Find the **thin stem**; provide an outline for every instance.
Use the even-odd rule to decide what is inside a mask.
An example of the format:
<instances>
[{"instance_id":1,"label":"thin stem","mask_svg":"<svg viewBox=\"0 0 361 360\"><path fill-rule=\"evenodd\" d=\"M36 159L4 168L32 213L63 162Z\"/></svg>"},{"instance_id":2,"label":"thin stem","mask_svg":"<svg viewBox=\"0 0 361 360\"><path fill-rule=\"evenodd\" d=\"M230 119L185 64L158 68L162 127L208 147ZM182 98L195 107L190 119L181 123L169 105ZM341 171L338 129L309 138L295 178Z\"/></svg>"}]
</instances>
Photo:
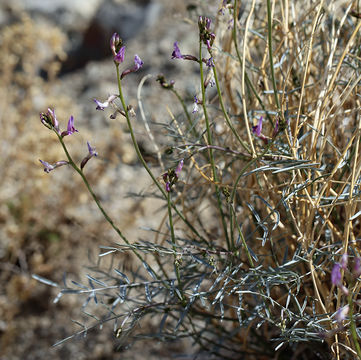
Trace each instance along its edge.
<instances>
[{"instance_id":1,"label":"thin stem","mask_svg":"<svg viewBox=\"0 0 361 360\"><path fill-rule=\"evenodd\" d=\"M169 223L171 234L171 238L174 255L174 263L175 271L178 283L178 286L183 299L184 301L184 295L183 295L181 279L179 270L179 266L177 256L177 251L175 235L174 230L171 201L170 192L168 192L167 200L168 210Z\"/></svg>"},{"instance_id":2,"label":"thin stem","mask_svg":"<svg viewBox=\"0 0 361 360\"><path fill-rule=\"evenodd\" d=\"M279 102L278 95L277 87L275 77L273 59L272 38L272 20L271 1L267 0L267 5L268 25L268 41L269 57L271 74L274 93L277 109L280 110L280 106Z\"/></svg>"},{"instance_id":3,"label":"thin stem","mask_svg":"<svg viewBox=\"0 0 361 360\"><path fill-rule=\"evenodd\" d=\"M225 220L225 216L223 211L219 188L217 184L218 180L217 171L215 165L213 154L213 148L208 149L211 166L213 176L213 180L215 184L215 189L217 200L218 207L220 212L222 224L228 248L229 250L231 246L229 239L227 229L227 225ZM208 145L213 145L212 136L210 128L209 119L206 104L206 98L204 82L203 62L199 60L200 68L201 87L202 93L202 103L206 125L206 129ZM202 59L202 42L200 39L199 44L199 58ZM216 84L218 81L216 79ZM217 84L217 89L219 86Z\"/></svg>"},{"instance_id":4,"label":"thin stem","mask_svg":"<svg viewBox=\"0 0 361 360\"><path fill-rule=\"evenodd\" d=\"M237 227L237 229L245 251L250 265L253 269L254 266L254 263L252 258L251 256L242 231L238 223L238 221L235 221L235 223ZM236 215L235 210L232 204L230 205L234 217L236 220Z\"/></svg>"}]
</instances>

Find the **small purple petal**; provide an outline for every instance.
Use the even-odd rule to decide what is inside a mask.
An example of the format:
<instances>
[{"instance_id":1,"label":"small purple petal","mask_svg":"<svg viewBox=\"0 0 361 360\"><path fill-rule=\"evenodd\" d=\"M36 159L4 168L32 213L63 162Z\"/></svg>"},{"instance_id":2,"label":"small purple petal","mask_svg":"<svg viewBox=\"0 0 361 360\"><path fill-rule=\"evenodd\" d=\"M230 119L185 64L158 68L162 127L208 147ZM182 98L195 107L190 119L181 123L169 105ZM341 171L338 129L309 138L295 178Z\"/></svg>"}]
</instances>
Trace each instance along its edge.
<instances>
[{"instance_id":1,"label":"small purple petal","mask_svg":"<svg viewBox=\"0 0 361 360\"><path fill-rule=\"evenodd\" d=\"M338 309L336 313L335 317L338 323L341 325L344 320L345 320L347 315L349 311L349 305L347 305L343 307Z\"/></svg>"},{"instance_id":2,"label":"small purple petal","mask_svg":"<svg viewBox=\"0 0 361 360\"><path fill-rule=\"evenodd\" d=\"M114 33L111 38L110 43L110 47L115 57L117 55L116 52L116 46L119 42L120 38L118 34L116 33Z\"/></svg>"},{"instance_id":3,"label":"small purple petal","mask_svg":"<svg viewBox=\"0 0 361 360\"><path fill-rule=\"evenodd\" d=\"M98 156L98 154L95 149L95 146L94 148L92 147L91 146L89 142L87 142L88 149L88 153L86 157L82 160L80 166L82 170L84 167L90 159L94 156Z\"/></svg>"},{"instance_id":4,"label":"small purple petal","mask_svg":"<svg viewBox=\"0 0 361 360\"><path fill-rule=\"evenodd\" d=\"M179 175L183 167L184 162L184 158L183 160L182 158L178 164L177 169L176 167L175 173L178 179L179 177Z\"/></svg>"},{"instance_id":5,"label":"small purple petal","mask_svg":"<svg viewBox=\"0 0 361 360\"><path fill-rule=\"evenodd\" d=\"M98 152L97 154L95 147L91 147L90 143L87 140L88 152L89 150L89 155L94 156L98 156Z\"/></svg>"},{"instance_id":6,"label":"small purple petal","mask_svg":"<svg viewBox=\"0 0 361 360\"><path fill-rule=\"evenodd\" d=\"M59 161L54 164L53 165L39 159L39 160L42 164L44 166L44 170L47 174L48 173L58 167L69 164L68 162L63 160L61 161Z\"/></svg>"},{"instance_id":7,"label":"small purple petal","mask_svg":"<svg viewBox=\"0 0 361 360\"><path fill-rule=\"evenodd\" d=\"M342 257L340 263L341 268L345 270L347 269L348 261L348 256L346 252Z\"/></svg>"},{"instance_id":8,"label":"small purple petal","mask_svg":"<svg viewBox=\"0 0 361 360\"><path fill-rule=\"evenodd\" d=\"M79 132L77 131L79 130L75 129L74 124L74 117L71 115L68 121L67 129L68 135L70 135L74 133L75 132Z\"/></svg>"},{"instance_id":9,"label":"small purple petal","mask_svg":"<svg viewBox=\"0 0 361 360\"><path fill-rule=\"evenodd\" d=\"M125 46L124 46L122 47L121 47L117 54L114 56L114 60L115 62L120 64L121 63L124 61L125 51Z\"/></svg>"},{"instance_id":10,"label":"small purple petal","mask_svg":"<svg viewBox=\"0 0 361 360\"><path fill-rule=\"evenodd\" d=\"M93 101L94 99L94 101L97 105L96 110L100 110L104 111L105 108L109 106L109 102L107 101L106 101L103 103L99 102L98 100L94 98Z\"/></svg>"},{"instance_id":11,"label":"small purple petal","mask_svg":"<svg viewBox=\"0 0 361 360\"><path fill-rule=\"evenodd\" d=\"M336 286L340 286L341 284L341 268L340 264L336 263L333 268L331 274L331 278L332 284Z\"/></svg>"},{"instance_id":12,"label":"small purple petal","mask_svg":"<svg viewBox=\"0 0 361 360\"><path fill-rule=\"evenodd\" d=\"M165 188L167 192L170 192L171 190L170 183L168 182L166 182Z\"/></svg>"},{"instance_id":13,"label":"small purple petal","mask_svg":"<svg viewBox=\"0 0 361 360\"><path fill-rule=\"evenodd\" d=\"M97 100L98 99L93 99L93 100L97 105L96 110L103 110L108 107L108 106L114 102L114 101L118 96L114 94L112 95L110 95L107 100L103 102L103 103Z\"/></svg>"},{"instance_id":14,"label":"small purple petal","mask_svg":"<svg viewBox=\"0 0 361 360\"><path fill-rule=\"evenodd\" d=\"M213 57L211 57L207 60L206 65L208 67L213 67L215 66Z\"/></svg>"},{"instance_id":15,"label":"small purple petal","mask_svg":"<svg viewBox=\"0 0 361 360\"><path fill-rule=\"evenodd\" d=\"M57 130L59 129L59 124L56 117L55 112L55 110L53 109L48 108L48 113L50 116L51 117L54 128Z\"/></svg>"},{"instance_id":16,"label":"small purple petal","mask_svg":"<svg viewBox=\"0 0 361 360\"><path fill-rule=\"evenodd\" d=\"M349 293L348 288L347 290L347 286L346 288L345 286L341 284L339 287L343 293L347 296Z\"/></svg>"},{"instance_id":17,"label":"small purple petal","mask_svg":"<svg viewBox=\"0 0 361 360\"><path fill-rule=\"evenodd\" d=\"M140 59L138 55L135 55L134 62L135 62L134 71L135 71L139 70L142 66L143 65L143 61Z\"/></svg>"},{"instance_id":18,"label":"small purple petal","mask_svg":"<svg viewBox=\"0 0 361 360\"><path fill-rule=\"evenodd\" d=\"M179 59L183 59L183 55L182 55L180 50L178 46L178 42L174 42L174 49L172 53L172 59L176 58Z\"/></svg>"},{"instance_id":19,"label":"small purple petal","mask_svg":"<svg viewBox=\"0 0 361 360\"><path fill-rule=\"evenodd\" d=\"M78 131L74 126L74 119L71 115L68 121L67 130L62 132L61 135L61 137L64 137L68 135L72 135L74 132L78 132Z\"/></svg>"},{"instance_id":20,"label":"small purple petal","mask_svg":"<svg viewBox=\"0 0 361 360\"><path fill-rule=\"evenodd\" d=\"M210 28L211 23L211 19L206 17L205 19L206 23L206 29L209 30Z\"/></svg>"},{"instance_id":21,"label":"small purple petal","mask_svg":"<svg viewBox=\"0 0 361 360\"><path fill-rule=\"evenodd\" d=\"M261 116L259 120L257 125L252 127L252 131L255 135L259 137L261 136L262 128L263 117Z\"/></svg>"},{"instance_id":22,"label":"small purple petal","mask_svg":"<svg viewBox=\"0 0 361 360\"><path fill-rule=\"evenodd\" d=\"M48 173L53 170L55 169L55 167L47 162L45 161L43 161L39 159L39 160L44 167L44 171L47 173Z\"/></svg>"}]
</instances>

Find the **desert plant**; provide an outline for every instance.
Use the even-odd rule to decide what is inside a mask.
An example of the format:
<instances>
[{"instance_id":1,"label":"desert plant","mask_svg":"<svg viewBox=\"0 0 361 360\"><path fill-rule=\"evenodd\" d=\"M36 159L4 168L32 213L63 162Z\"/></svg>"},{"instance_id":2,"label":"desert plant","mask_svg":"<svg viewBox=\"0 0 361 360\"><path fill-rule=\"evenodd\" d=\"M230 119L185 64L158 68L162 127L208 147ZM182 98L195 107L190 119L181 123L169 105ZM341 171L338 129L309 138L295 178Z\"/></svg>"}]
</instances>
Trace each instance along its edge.
<instances>
[{"instance_id":1,"label":"desert plant","mask_svg":"<svg viewBox=\"0 0 361 360\"><path fill-rule=\"evenodd\" d=\"M207 16L198 17L198 54L183 54L181 42L175 41L171 61L179 61L177 66L194 66L199 70L199 88L192 105L175 83L160 74L157 79L164 91L172 91L185 113L172 115L166 128L171 139L166 150L175 160L169 169L152 168L144 159L133 129L133 109L124 96L122 84L124 77L138 70L144 64L136 54L132 68L123 70L125 48L117 33L110 39L119 91L103 102L95 100L97 110L114 109L112 116L125 120L139 161L154 182L154 193L147 195L163 199L166 213L158 229L150 229L153 239L132 241L126 238L102 206L85 175L84 166L97 153L88 142L88 153L78 166L67 149L64 137L76 131L71 116L66 130L62 131L52 108L40 116L43 124L54 132L65 152L67 159L51 164L42 161L47 173L62 165L71 166L80 176L106 219L120 237L120 243L102 247L97 262L90 266L86 285L65 279L63 286L39 277L35 278L61 289L56 300L67 293L86 296L83 311L93 322L84 326L76 335L84 335L90 330L112 322L116 336L125 339L154 338L158 340L192 339L194 354L228 359L243 358L296 358L302 350L304 358L320 359L361 357L359 342L359 256L360 224L359 219L360 169L359 149L360 137L360 15L358 2L251 1L243 4L235 0L222 2L214 22ZM116 264L119 254L131 251L140 267L126 273ZM138 326L146 317L152 319L152 326L144 331ZM348 268L349 258L355 264Z\"/></svg>"}]
</instances>

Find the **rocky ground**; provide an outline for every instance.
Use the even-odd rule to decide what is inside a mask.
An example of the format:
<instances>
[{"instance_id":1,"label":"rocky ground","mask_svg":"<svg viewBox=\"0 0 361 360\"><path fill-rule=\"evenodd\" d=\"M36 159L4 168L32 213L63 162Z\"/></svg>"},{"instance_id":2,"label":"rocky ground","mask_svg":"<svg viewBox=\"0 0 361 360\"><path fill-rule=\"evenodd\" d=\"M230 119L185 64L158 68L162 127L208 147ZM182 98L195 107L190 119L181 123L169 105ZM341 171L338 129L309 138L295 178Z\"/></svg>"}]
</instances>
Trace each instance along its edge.
<instances>
[{"instance_id":1,"label":"rocky ground","mask_svg":"<svg viewBox=\"0 0 361 360\"><path fill-rule=\"evenodd\" d=\"M166 344L143 340L129 347L126 341L121 342L114 337L112 325L90 332L87 337L70 341L53 348L55 342L70 335L79 328L70 321L79 319L82 300L71 296L62 299L57 305L52 302L57 293L55 289L31 279L31 274L36 273L55 281L61 281L64 271L78 280L86 273L89 251L96 255L100 246L118 240L109 226L105 223L80 182L69 170L48 175L43 173L37 159L49 156L52 151L47 146L40 151L39 146L44 129L38 120L38 113L52 105L65 120L73 114L79 131L80 146L72 143L76 155L88 140L97 147L99 158L89 166L89 178L102 201L124 233L133 240L149 236L148 232L141 230L141 226L156 227L162 217L162 210L154 199L139 200L126 195L152 189L150 180L136 159L125 124L122 119L110 120L110 111L96 111L93 97L104 101L110 93L116 92L115 71L109 48L109 38L115 30L123 37L127 48L125 65L132 65L134 54L138 54L145 63L141 71L126 78L123 83L128 102L136 108L138 115L134 122L137 137L145 155L160 176L163 170L157 164L154 144L150 141L141 118L137 98L138 84L145 75L150 75L142 89L141 96L146 118L150 123L158 145L162 152L171 140L161 125L170 121L167 105L175 115L180 111L180 106L172 96L161 89L155 79L157 74L163 73L170 79L174 79L188 101L188 106L192 108L192 98L197 89L197 79L194 66L170 59L174 41L180 41L185 53L192 53L197 47L197 14L214 15L217 11L219 1L119 0L15 0L0 3L0 31L4 31L25 15L36 26L51 30L56 26L63 32L66 56L58 56L62 60L58 79L48 79L47 88L38 87L31 91L27 122L32 122L33 135L39 136L26 155L33 159L25 163L29 172L17 170L1 177L1 219L0 258L2 275L0 279L0 360L25 359L167 359L187 351L187 342ZM29 217L15 217L9 220L11 206L6 204L15 204L23 212L24 202L28 207ZM46 57L46 49L37 49L36 62ZM10 144L7 148L10 157L18 153ZM59 194L59 190L69 188L76 189L70 193ZM43 222L47 233L32 230L40 228ZM46 84L46 75L39 70L39 75ZM173 165L171 157L165 166ZM30 175L36 171L38 175L35 179ZM49 228L56 230L51 237ZM14 101L14 112L19 104Z\"/></svg>"}]
</instances>

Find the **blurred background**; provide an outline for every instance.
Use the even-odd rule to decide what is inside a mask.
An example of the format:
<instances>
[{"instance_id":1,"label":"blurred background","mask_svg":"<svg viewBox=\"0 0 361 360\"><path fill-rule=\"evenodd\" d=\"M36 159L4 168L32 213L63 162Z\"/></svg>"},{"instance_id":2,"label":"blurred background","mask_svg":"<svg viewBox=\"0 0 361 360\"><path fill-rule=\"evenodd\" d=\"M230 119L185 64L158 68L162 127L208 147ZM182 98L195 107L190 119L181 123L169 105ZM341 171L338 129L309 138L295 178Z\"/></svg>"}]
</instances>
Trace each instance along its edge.
<instances>
[{"instance_id":1,"label":"blurred background","mask_svg":"<svg viewBox=\"0 0 361 360\"><path fill-rule=\"evenodd\" d=\"M162 73L177 82L190 107L198 86L197 67L171 60L174 41L180 41L183 53L192 54L197 47L197 14L212 16L217 13L220 1L116 0L1 0L0 5L0 209L0 359L138 359L168 358L181 350L177 344L136 343L128 350L126 343L118 346L111 326L91 332L86 338L68 342L52 349L54 343L80 329L70 319L79 319L82 299L70 296L61 299L58 304L52 303L58 290L33 280L30 275L35 274L60 283L64 273L74 279L81 279L92 260L99 252L99 245L108 245L118 239L91 200L81 179L69 168L63 167L48 174L44 173L39 159L52 163L64 159L63 151L55 136L39 122L39 113L54 107L61 127L65 129L69 116L73 115L78 133L65 139L74 159L81 160L87 153L86 140L98 149L99 157L88 163L85 171L96 193L117 224L131 241L147 237L141 226L156 226L162 219L163 211L156 200L129 196L129 194L151 191L151 181L138 163L123 118L110 119L111 111L96 111L93 98L103 101L116 90L115 70L109 46L110 36L117 31L126 44L125 68L133 66L135 53L145 62L141 71L124 78L123 85L127 100L139 113L137 96L138 84L145 75L152 75L145 81L141 94L146 116L156 134L158 146L162 149L170 142L163 127L158 124L170 122L167 106L176 114L180 109L174 98L159 87L155 79L157 74ZM144 155L160 177L162 169L157 164L155 152L139 115L134 121L137 138ZM132 267L132 260L124 257L121 264L124 269Z\"/></svg>"}]
</instances>

